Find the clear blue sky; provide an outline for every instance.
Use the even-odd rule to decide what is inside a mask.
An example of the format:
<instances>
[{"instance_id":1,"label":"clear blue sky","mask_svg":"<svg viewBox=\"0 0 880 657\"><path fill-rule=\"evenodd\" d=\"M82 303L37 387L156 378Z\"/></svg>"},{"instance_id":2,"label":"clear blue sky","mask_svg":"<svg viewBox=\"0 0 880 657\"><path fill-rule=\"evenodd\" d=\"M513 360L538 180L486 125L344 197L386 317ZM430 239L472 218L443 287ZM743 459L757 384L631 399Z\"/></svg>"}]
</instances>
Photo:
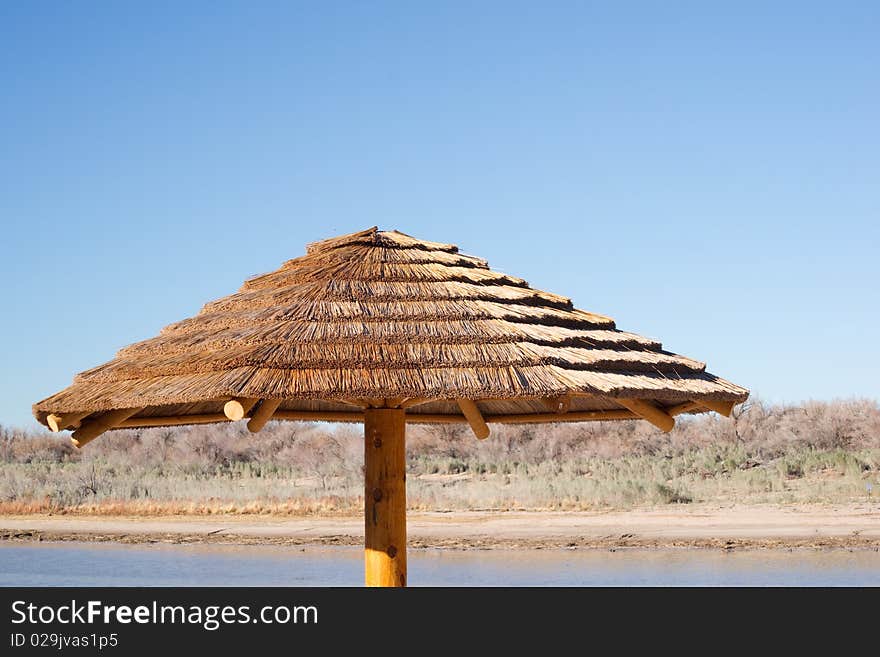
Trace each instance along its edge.
<instances>
[{"instance_id":1,"label":"clear blue sky","mask_svg":"<svg viewBox=\"0 0 880 657\"><path fill-rule=\"evenodd\" d=\"M611 315L621 328L660 338L667 348L708 362L710 370L775 401L880 395L878 284L880 280L880 3L738 2L561 3L29 2L0 4L0 201L3 301L0 422L30 427L30 404L69 384L74 373L110 359L120 346L152 336L164 325L196 313L204 302L234 292L246 276L274 269L315 239L378 225L428 239L454 242L537 287L571 296L579 307Z\"/></svg>"}]
</instances>

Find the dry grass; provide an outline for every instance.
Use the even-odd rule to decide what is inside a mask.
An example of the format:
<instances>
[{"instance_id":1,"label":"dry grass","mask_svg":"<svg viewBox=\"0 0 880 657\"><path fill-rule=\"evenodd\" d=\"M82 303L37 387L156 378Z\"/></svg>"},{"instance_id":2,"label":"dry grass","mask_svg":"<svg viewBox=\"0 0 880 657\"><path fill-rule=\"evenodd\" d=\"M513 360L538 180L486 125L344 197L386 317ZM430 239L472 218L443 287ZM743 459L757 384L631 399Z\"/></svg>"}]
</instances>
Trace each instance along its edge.
<instances>
[{"instance_id":1,"label":"dry grass","mask_svg":"<svg viewBox=\"0 0 880 657\"><path fill-rule=\"evenodd\" d=\"M865 499L869 483L880 496L880 409L875 401L858 400L785 407L753 403L737 410L733 419L703 416L684 420L667 436L640 422L494 427L491 439L478 441L462 426L411 427L408 431L408 502L412 509L596 509L697 502L736 503L838 503ZM140 515L191 514L309 514L358 513L362 507L362 438L359 426L273 423L254 437L241 425L215 425L174 429L131 430L109 434L80 452L71 447L66 436L34 435L0 428L0 514L71 513Z\"/></svg>"}]
</instances>

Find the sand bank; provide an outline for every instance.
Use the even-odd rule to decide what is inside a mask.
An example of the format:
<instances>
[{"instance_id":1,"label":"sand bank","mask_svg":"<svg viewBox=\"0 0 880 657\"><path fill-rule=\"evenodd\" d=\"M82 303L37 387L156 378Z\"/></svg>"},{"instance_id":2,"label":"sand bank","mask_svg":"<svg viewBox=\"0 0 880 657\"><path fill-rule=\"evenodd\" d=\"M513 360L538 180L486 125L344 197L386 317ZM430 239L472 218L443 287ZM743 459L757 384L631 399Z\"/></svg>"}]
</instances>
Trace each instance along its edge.
<instances>
[{"instance_id":1,"label":"sand bank","mask_svg":"<svg viewBox=\"0 0 880 657\"><path fill-rule=\"evenodd\" d=\"M694 547L727 549L746 548L825 548L844 547L880 549L880 505L867 503L841 506L676 506L626 511L584 512L552 512L534 511L512 512L414 512L409 515L409 546L415 548L487 549L492 548L557 548ZM110 541L124 543L206 543L296 545L357 545L363 542L363 521L361 517L194 516L152 517L125 517L32 515L24 516L0 516L0 541Z\"/></svg>"}]
</instances>

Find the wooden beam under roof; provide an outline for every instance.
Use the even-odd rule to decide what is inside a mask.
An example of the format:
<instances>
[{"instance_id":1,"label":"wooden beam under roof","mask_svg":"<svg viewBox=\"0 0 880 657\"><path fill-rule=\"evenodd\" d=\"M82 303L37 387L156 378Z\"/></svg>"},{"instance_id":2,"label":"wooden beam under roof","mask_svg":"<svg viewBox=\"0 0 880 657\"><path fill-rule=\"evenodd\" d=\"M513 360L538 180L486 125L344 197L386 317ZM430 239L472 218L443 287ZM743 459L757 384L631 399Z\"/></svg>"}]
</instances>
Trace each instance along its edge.
<instances>
[{"instance_id":1,"label":"wooden beam under roof","mask_svg":"<svg viewBox=\"0 0 880 657\"><path fill-rule=\"evenodd\" d=\"M692 401L687 401L668 408L664 409L667 414L674 417L678 415L692 411L701 407L699 403Z\"/></svg>"},{"instance_id":2,"label":"wooden beam under roof","mask_svg":"<svg viewBox=\"0 0 880 657\"><path fill-rule=\"evenodd\" d=\"M718 413L725 417L730 417L733 409L736 404L735 402L704 400L698 400L698 404L702 406Z\"/></svg>"},{"instance_id":3,"label":"wooden beam under roof","mask_svg":"<svg viewBox=\"0 0 880 657\"><path fill-rule=\"evenodd\" d=\"M474 434L479 440L483 440L490 435L490 430L482 414L474 401L465 399L456 400L459 407L471 428Z\"/></svg>"},{"instance_id":4,"label":"wooden beam under roof","mask_svg":"<svg viewBox=\"0 0 880 657\"><path fill-rule=\"evenodd\" d=\"M563 414L553 413L506 414L483 416L484 421L488 424L496 423L501 424L544 423L636 419L640 417L630 411L620 410L575 411ZM141 428L230 422L229 418L222 413L172 416L152 416L126 419L113 428ZM320 411L276 410L271 417L275 420L325 422L363 422L365 413L357 411ZM414 414L406 414L406 422L420 424L453 424L468 423L468 419L463 415L455 414Z\"/></svg>"},{"instance_id":5,"label":"wooden beam under roof","mask_svg":"<svg viewBox=\"0 0 880 657\"><path fill-rule=\"evenodd\" d=\"M675 424L674 418L670 415L652 403L647 401L635 399L624 399L616 398L614 401L624 407L646 420L658 428L665 432L671 431Z\"/></svg>"},{"instance_id":6,"label":"wooden beam under roof","mask_svg":"<svg viewBox=\"0 0 880 657\"><path fill-rule=\"evenodd\" d=\"M548 397L541 400L544 405L551 411L555 413L566 413L570 410L572 397L569 394L552 397Z\"/></svg>"},{"instance_id":7,"label":"wooden beam under roof","mask_svg":"<svg viewBox=\"0 0 880 657\"><path fill-rule=\"evenodd\" d=\"M224 404L224 414L230 421L238 421L244 418L253 408L259 400L255 398L235 398L228 401Z\"/></svg>"},{"instance_id":8,"label":"wooden beam under roof","mask_svg":"<svg viewBox=\"0 0 880 657\"><path fill-rule=\"evenodd\" d=\"M85 412L57 414L53 413L48 415L46 419L48 426L52 432L58 432L70 428L78 428L82 420L92 414L89 410Z\"/></svg>"},{"instance_id":9,"label":"wooden beam under roof","mask_svg":"<svg viewBox=\"0 0 880 657\"><path fill-rule=\"evenodd\" d=\"M272 417L282 402L282 399L263 399L260 404L253 413L247 424L248 430L252 433L258 433Z\"/></svg>"},{"instance_id":10,"label":"wooden beam under roof","mask_svg":"<svg viewBox=\"0 0 880 657\"><path fill-rule=\"evenodd\" d=\"M71 436L71 441L77 448L81 448L105 432L114 428L117 428L120 424L133 415L143 410L143 408L129 408L125 409L111 410L83 423Z\"/></svg>"}]
</instances>

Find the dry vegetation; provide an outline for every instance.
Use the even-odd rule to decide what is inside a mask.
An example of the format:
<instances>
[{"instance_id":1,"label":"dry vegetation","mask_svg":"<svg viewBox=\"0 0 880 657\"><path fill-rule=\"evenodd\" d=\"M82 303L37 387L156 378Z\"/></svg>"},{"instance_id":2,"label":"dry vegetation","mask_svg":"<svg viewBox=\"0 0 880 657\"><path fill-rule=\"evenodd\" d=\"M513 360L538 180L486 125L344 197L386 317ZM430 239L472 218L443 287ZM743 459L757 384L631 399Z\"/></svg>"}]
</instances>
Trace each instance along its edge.
<instances>
[{"instance_id":1,"label":"dry vegetation","mask_svg":"<svg viewBox=\"0 0 880 657\"><path fill-rule=\"evenodd\" d=\"M626 422L541 426L494 426L491 438L481 443L459 425L408 428L408 501L412 509L595 509L681 503L843 502L866 499L871 485L880 497L880 410L876 401L858 400L782 407L753 402L738 409L731 420L708 415L680 421L674 432L666 436L645 423ZM272 423L254 437L240 423L186 428L132 430L109 434L80 452L71 447L67 435L30 434L0 427L0 514L41 512L121 514L244 513L357 513L362 507L362 438L359 426L286 423Z\"/></svg>"}]
</instances>

